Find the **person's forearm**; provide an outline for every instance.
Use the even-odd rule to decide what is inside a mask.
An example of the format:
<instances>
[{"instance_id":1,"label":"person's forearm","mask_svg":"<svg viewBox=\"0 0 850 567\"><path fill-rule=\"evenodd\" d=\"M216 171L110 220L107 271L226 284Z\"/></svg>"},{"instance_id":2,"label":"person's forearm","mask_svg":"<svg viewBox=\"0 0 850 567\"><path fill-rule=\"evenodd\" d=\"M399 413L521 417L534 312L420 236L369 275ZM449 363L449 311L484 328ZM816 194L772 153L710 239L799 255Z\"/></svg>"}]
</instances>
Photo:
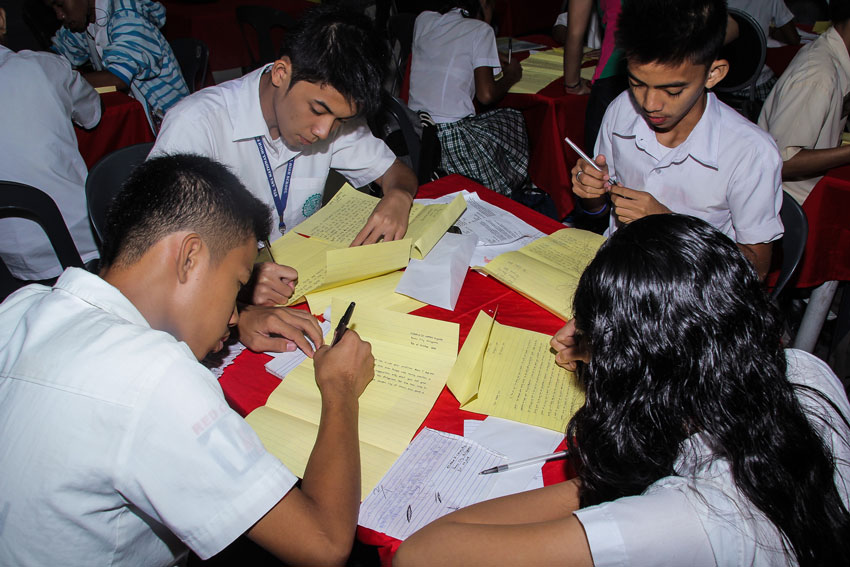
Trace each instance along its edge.
<instances>
[{"instance_id":1,"label":"person's forearm","mask_svg":"<svg viewBox=\"0 0 850 567\"><path fill-rule=\"evenodd\" d=\"M84 74L84 79L95 88L112 86L121 91L126 91L130 88L123 80L116 75L108 71L92 71Z\"/></svg>"},{"instance_id":2,"label":"person's forearm","mask_svg":"<svg viewBox=\"0 0 850 567\"><path fill-rule=\"evenodd\" d=\"M592 0L569 0L569 16L567 28L563 64L565 85L576 85L581 79L580 72L583 53L584 39L587 29L592 9Z\"/></svg>"},{"instance_id":3,"label":"person's forearm","mask_svg":"<svg viewBox=\"0 0 850 567\"><path fill-rule=\"evenodd\" d=\"M830 169L850 163L850 145L833 148L817 149L803 149L782 164L782 180L791 180L812 177L825 174Z\"/></svg>"},{"instance_id":4,"label":"person's forearm","mask_svg":"<svg viewBox=\"0 0 850 567\"><path fill-rule=\"evenodd\" d=\"M772 243L748 244L737 243L737 245L744 255L754 266L760 279L764 280L770 268L772 253Z\"/></svg>"},{"instance_id":5,"label":"person's forearm","mask_svg":"<svg viewBox=\"0 0 850 567\"><path fill-rule=\"evenodd\" d=\"M800 36L792 20L784 25L777 28L771 28L769 34L771 38L789 45L796 45L800 43Z\"/></svg>"},{"instance_id":6,"label":"person's forearm","mask_svg":"<svg viewBox=\"0 0 850 567\"><path fill-rule=\"evenodd\" d=\"M377 182L381 187L385 195L389 192L397 191L410 197L411 203L418 190L418 182L415 172L397 159L393 164Z\"/></svg>"}]
</instances>

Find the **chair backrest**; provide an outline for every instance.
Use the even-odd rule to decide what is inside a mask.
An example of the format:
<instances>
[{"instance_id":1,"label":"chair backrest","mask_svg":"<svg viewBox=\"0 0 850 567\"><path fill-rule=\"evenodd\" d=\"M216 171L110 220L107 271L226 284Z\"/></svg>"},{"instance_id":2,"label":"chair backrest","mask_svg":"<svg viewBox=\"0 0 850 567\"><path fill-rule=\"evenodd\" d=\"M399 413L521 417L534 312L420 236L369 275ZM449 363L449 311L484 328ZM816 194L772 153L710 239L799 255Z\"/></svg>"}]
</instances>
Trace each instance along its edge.
<instances>
[{"instance_id":1,"label":"chair backrest","mask_svg":"<svg viewBox=\"0 0 850 567\"><path fill-rule=\"evenodd\" d=\"M781 240L782 262L778 278L771 293L771 298L776 299L795 271L799 264L805 249L808 235L808 223L806 215L799 203L787 193L783 191L783 202L780 214L784 227L785 232Z\"/></svg>"},{"instance_id":2,"label":"chair backrest","mask_svg":"<svg viewBox=\"0 0 850 567\"><path fill-rule=\"evenodd\" d=\"M389 91L394 95L398 94L404 79L412 49L413 34L414 26L417 14L411 13L396 13L388 19L387 31L393 66L393 79Z\"/></svg>"},{"instance_id":3,"label":"chair backrest","mask_svg":"<svg viewBox=\"0 0 850 567\"><path fill-rule=\"evenodd\" d=\"M96 163L89 171L85 187L89 217L98 239L102 243L107 211L113 200L134 168L145 160L153 146L151 142L128 146L109 153Z\"/></svg>"},{"instance_id":4,"label":"chair backrest","mask_svg":"<svg viewBox=\"0 0 850 567\"><path fill-rule=\"evenodd\" d=\"M727 12L738 24L740 36L723 47L720 57L729 61L729 70L725 78L714 86L713 90L720 93L731 93L755 86L765 63L767 40L761 26L752 16L740 10L731 8Z\"/></svg>"},{"instance_id":5,"label":"chair backrest","mask_svg":"<svg viewBox=\"0 0 850 567\"><path fill-rule=\"evenodd\" d=\"M251 62L250 71L277 59L279 48L273 40L272 33L273 28L279 28L285 31L295 26L295 19L289 14L270 6L256 5L241 5L236 7L236 18L239 23ZM251 27L256 37L257 52L254 51L254 44L246 31L246 26Z\"/></svg>"},{"instance_id":6,"label":"chair backrest","mask_svg":"<svg viewBox=\"0 0 850 567\"><path fill-rule=\"evenodd\" d=\"M201 40L193 38L177 38L169 41L169 42L180 67L182 75L187 84L190 94L204 86L206 78L206 72L208 64L209 52L207 45Z\"/></svg>"},{"instance_id":7,"label":"chair backrest","mask_svg":"<svg viewBox=\"0 0 850 567\"><path fill-rule=\"evenodd\" d=\"M39 223L46 233L59 261L63 268L74 267L85 267L71 235L56 204L48 194L34 187L19 183L7 181L0 181L0 217L20 217L29 219Z\"/></svg>"}]
</instances>

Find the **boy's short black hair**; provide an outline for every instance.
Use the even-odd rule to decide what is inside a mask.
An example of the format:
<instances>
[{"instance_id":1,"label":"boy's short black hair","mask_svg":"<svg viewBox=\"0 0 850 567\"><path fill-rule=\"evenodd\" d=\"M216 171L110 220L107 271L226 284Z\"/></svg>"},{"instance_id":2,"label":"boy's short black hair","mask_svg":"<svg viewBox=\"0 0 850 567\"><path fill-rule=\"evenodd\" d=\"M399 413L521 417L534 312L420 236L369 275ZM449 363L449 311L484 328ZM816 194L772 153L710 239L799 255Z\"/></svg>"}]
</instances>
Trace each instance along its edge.
<instances>
[{"instance_id":1,"label":"boy's short black hair","mask_svg":"<svg viewBox=\"0 0 850 567\"><path fill-rule=\"evenodd\" d=\"M696 64L709 66L718 58L725 36L727 21L726 1L722 0L633 0L624 3L618 20L616 44L624 50L626 59L639 64L656 63L664 65L678 65L686 61Z\"/></svg>"},{"instance_id":2,"label":"boy's short black hair","mask_svg":"<svg viewBox=\"0 0 850 567\"><path fill-rule=\"evenodd\" d=\"M151 247L167 235L180 230L197 231L209 248L214 261L219 261L231 250L250 239L261 240L268 238L271 219L269 208L249 193L235 175L223 165L206 157L187 154L176 154L149 159L135 169L111 205L107 214L101 261L101 267L132 264L139 260Z\"/></svg>"},{"instance_id":3,"label":"boy's short black hair","mask_svg":"<svg viewBox=\"0 0 850 567\"><path fill-rule=\"evenodd\" d=\"M347 101L353 104L359 116L372 116L380 108L382 83L388 55L384 37L376 31L370 19L363 13L343 7L320 4L304 13L294 29L287 35L281 48L280 56L289 56L292 66L292 75L290 87L299 81L306 81L321 85L329 85L341 93Z\"/></svg>"},{"instance_id":4,"label":"boy's short black hair","mask_svg":"<svg viewBox=\"0 0 850 567\"><path fill-rule=\"evenodd\" d=\"M830 0L829 7L830 20L835 24L842 23L850 19L850 0Z\"/></svg>"},{"instance_id":5,"label":"boy's short black hair","mask_svg":"<svg viewBox=\"0 0 850 567\"><path fill-rule=\"evenodd\" d=\"M443 3L437 11L444 14L456 8L461 8L467 17L475 18L479 18L483 12L481 4L481 0L450 0Z\"/></svg>"}]
</instances>

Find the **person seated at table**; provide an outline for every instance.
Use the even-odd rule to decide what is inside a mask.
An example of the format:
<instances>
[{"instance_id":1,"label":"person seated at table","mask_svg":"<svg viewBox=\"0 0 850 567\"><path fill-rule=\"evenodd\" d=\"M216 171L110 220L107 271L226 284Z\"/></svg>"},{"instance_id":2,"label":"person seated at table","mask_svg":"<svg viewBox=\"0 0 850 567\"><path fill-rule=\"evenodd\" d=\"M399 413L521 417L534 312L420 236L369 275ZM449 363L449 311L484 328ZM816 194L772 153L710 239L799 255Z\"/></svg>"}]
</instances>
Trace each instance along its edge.
<instances>
[{"instance_id":1,"label":"person seated at table","mask_svg":"<svg viewBox=\"0 0 850 567\"><path fill-rule=\"evenodd\" d=\"M528 180L529 147L524 118L517 109L499 108L476 115L474 98L485 106L495 105L522 76L522 68L517 58L502 59L498 51L492 26L493 0L450 0L443 3L439 11L424 11L416 18L413 34L409 103L411 109L428 113L437 125L437 136L441 145L440 169L448 173L458 173L476 181L499 193L509 196L522 189ZM495 78L500 71L503 77Z\"/></svg>"},{"instance_id":2,"label":"person seated at table","mask_svg":"<svg viewBox=\"0 0 850 567\"><path fill-rule=\"evenodd\" d=\"M803 47L795 56L767 98L760 114L758 124L775 138L784 161L782 172L784 189L802 204L811 191L827 170L850 163L850 146L841 144L841 135L847 123L850 94L850 0L834 0L829 4L833 26L812 43Z\"/></svg>"},{"instance_id":3,"label":"person seated at table","mask_svg":"<svg viewBox=\"0 0 850 567\"><path fill-rule=\"evenodd\" d=\"M352 244L359 245L404 238L418 182L412 170L398 159L382 140L373 137L363 118L376 112L380 104L382 77L386 61L384 44L365 14L321 4L305 12L295 29L288 31L278 60L240 78L204 89L184 99L167 114L150 156L179 152L193 152L212 157L230 167L255 196L274 212L273 240L290 230L320 208L330 168L342 173L356 188L375 182L383 188L383 197ZM292 268L268 262L257 266L248 295L254 307L243 311L239 326L239 339L254 351L287 350L293 341L309 355L313 351L304 339L306 312L273 307L289 300L297 274ZM321 333L310 332L307 336L321 344ZM308 328L317 329L312 319Z\"/></svg>"},{"instance_id":4,"label":"person seated at table","mask_svg":"<svg viewBox=\"0 0 850 567\"><path fill-rule=\"evenodd\" d=\"M646 215L674 212L690 214L702 218L736 241L763 277L770 266L772 243L784 234L779 215L783 197L781 187L781 158L772 138L709 92L728 72L728 63L718 57L726 32L727 14L724 0L650 0L624 3L618 22L617 43L624 50L630 88L616 98L606 111L596 145L596 163L601 172L580 158L572 171L573 190L582 209L592 214L606 214L610 203L609 232Z\"/></svg>"},{"instance_id":5,"label":"person seated at table","mask_svg":"<svg viewBox=\"0 0 850 567\"><path fill-rule=\"evenodd\" d=\"M759 25L765 36L788 45L796 45L800 43L800 37L795 26L794 15L788 8L783 0L728 0L727 7L737 9L753 17ZM769 66L764 65L756 82L754 95L756 100L763 101L777 81L777 78ZM741 96L749 96L749 90L745 89L734 94Z\"/></svg>"},{"instance_id":6,"label":"person seated at table","mask_svg":"<svg viewBox=\"0 0 850 567\"><path fill-rule=\"evenodd\" d=\"M568 424L566 440L577 479L477 504L440 518L403 542L395 557L394 566L467 564L660 565L844 565L850 555L850 405L840 381L824 362L803 351L781 348L781 321L752 266L730 239L700 219L683 215L655 215L635 221L608 238L581 277L574 297L574 317L551 340L558 364L575 372L586 390L586 402Z\"/></svg>"},{"instance_id":7,"label":"person seated at table","mask_svg":"<svg viewBox=\"0 0 850 567\"><path fill-rule=\"evenodd\" d=\"M237 318L236 294L250 278L258 240L268 235L270 216L265 205L253 197L226 167L202 156L176 155L147 161L134 171L108 214L100 276L75 268L66 269L53 288L32 284L11 295L0 306L0 463L0 506L4 517L0 533L0 565L181 565L188 547L203 559L213 556L242 534L291 564L344 563L353 543L360 497L358 434L358 397L374 375L370 345L348 330L336 346L320 348L315 355L315 376L323 401L319 434L301 483L277 458L268 453L244 419L228 407L216 378L197 361L220 347Z\"/></svg>"},{"instance_id":8,"label":"person seated at table","mask_svg":"<svg viewBox=\"0 0 850 567\"><path fill-rule=\"evenodd\" d=\"M6 13L0 8L0 95L4 108L0 115L0 179L30 185L48 194L56 204L84 262L95 260L99 255L89 222L85 193L86 165L79 151L73 121L88 129L94 127L101 119L101 105L98 93L61 57L54 54L24 50L16 53L5 47ZM22 280L45 280L58 277L62 269L55 252L43 229L34 221L21 218L5 218L0 221L0 256L11 274Z\"/></svg>"},{"instance_id":9,"label":"person seated at table","mask_svg":"<svg viewBox=\"0 0 850 567\"><path fill-rule=\"evenodd\" d=\"M111 86L120 91L129 91L131 95L142 103L155 131L167 111L189 92L174 53L159 29L165 22L165 9L161 3L150 0L44 0L55 12L62 25L54 37L52 49L64 56L76 67L89 63L94 70L83 74L87 81L97 88Z\"/></svg>"}]
</instances>

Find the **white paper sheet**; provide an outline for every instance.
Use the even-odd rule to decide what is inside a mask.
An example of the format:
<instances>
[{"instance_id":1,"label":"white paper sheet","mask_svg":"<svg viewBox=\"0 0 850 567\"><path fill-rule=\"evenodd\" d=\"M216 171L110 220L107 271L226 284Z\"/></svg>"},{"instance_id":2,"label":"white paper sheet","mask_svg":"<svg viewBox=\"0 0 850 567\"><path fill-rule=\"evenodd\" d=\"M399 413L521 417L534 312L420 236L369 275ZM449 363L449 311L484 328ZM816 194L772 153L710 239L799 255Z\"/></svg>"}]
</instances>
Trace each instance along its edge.
<instances>
[{"instance_id":1,"label":"white paper sheet","mask_svg":"<svg viewBox=\"0 0 850 567\"><path fill-rule=\"evenodd\" d=\"M358 524L402 540L423 526L450 512L482 500L482 494L487 494L497 475L481 475L479 471L507 462L506 457L462 437L425 428L414 439L377 486L361 504Z\"/></svg>"},{"instance_id":2,"label":"white paper sheet","mask_svg":"<svg viewBox=\"0 0 850 567\"><path fill-rule=\"evenodd\" d=\"M454 309L478 240L473 234L463 235L446 233L434 247L424 260L411 259L396 288L396 292L426 303L450 310Z\"/></svg>"},{"instance_id":3,"label":"white paper sheet","mask_svg":"<svg viewBox=\"0 0 850 567\"><path fill-rule=\"evenodd\" d=\"M295 351L279 353L280 352L265 352L274 358L265 364L265 367L268 372L281 379L284 379L288 373L303 362L307 357L301 349L296 349ZM331 328L331 322L327 319L323 322L318 322L325 337L329 332ZM315 344L307 337L307 341L315 348Z\"/></svg>"},{"instance_id":4,"label":"white paper sheet","mask_svg":"<svg viewBox=\"0 0 850 567\"><path fill-rule=\"evenodd\" d=\"M465 437L474 441L489 449L505 455L509 463L554 452L564 438L564 434L547 429L500 418L489 416L471 430L467 430L467 422L465 422ZM521 492L542 486L542 472L543 462L541 464L493 474L488 476L498 477L496 482L483 500Z\"/></svg>"}]
</instances>

